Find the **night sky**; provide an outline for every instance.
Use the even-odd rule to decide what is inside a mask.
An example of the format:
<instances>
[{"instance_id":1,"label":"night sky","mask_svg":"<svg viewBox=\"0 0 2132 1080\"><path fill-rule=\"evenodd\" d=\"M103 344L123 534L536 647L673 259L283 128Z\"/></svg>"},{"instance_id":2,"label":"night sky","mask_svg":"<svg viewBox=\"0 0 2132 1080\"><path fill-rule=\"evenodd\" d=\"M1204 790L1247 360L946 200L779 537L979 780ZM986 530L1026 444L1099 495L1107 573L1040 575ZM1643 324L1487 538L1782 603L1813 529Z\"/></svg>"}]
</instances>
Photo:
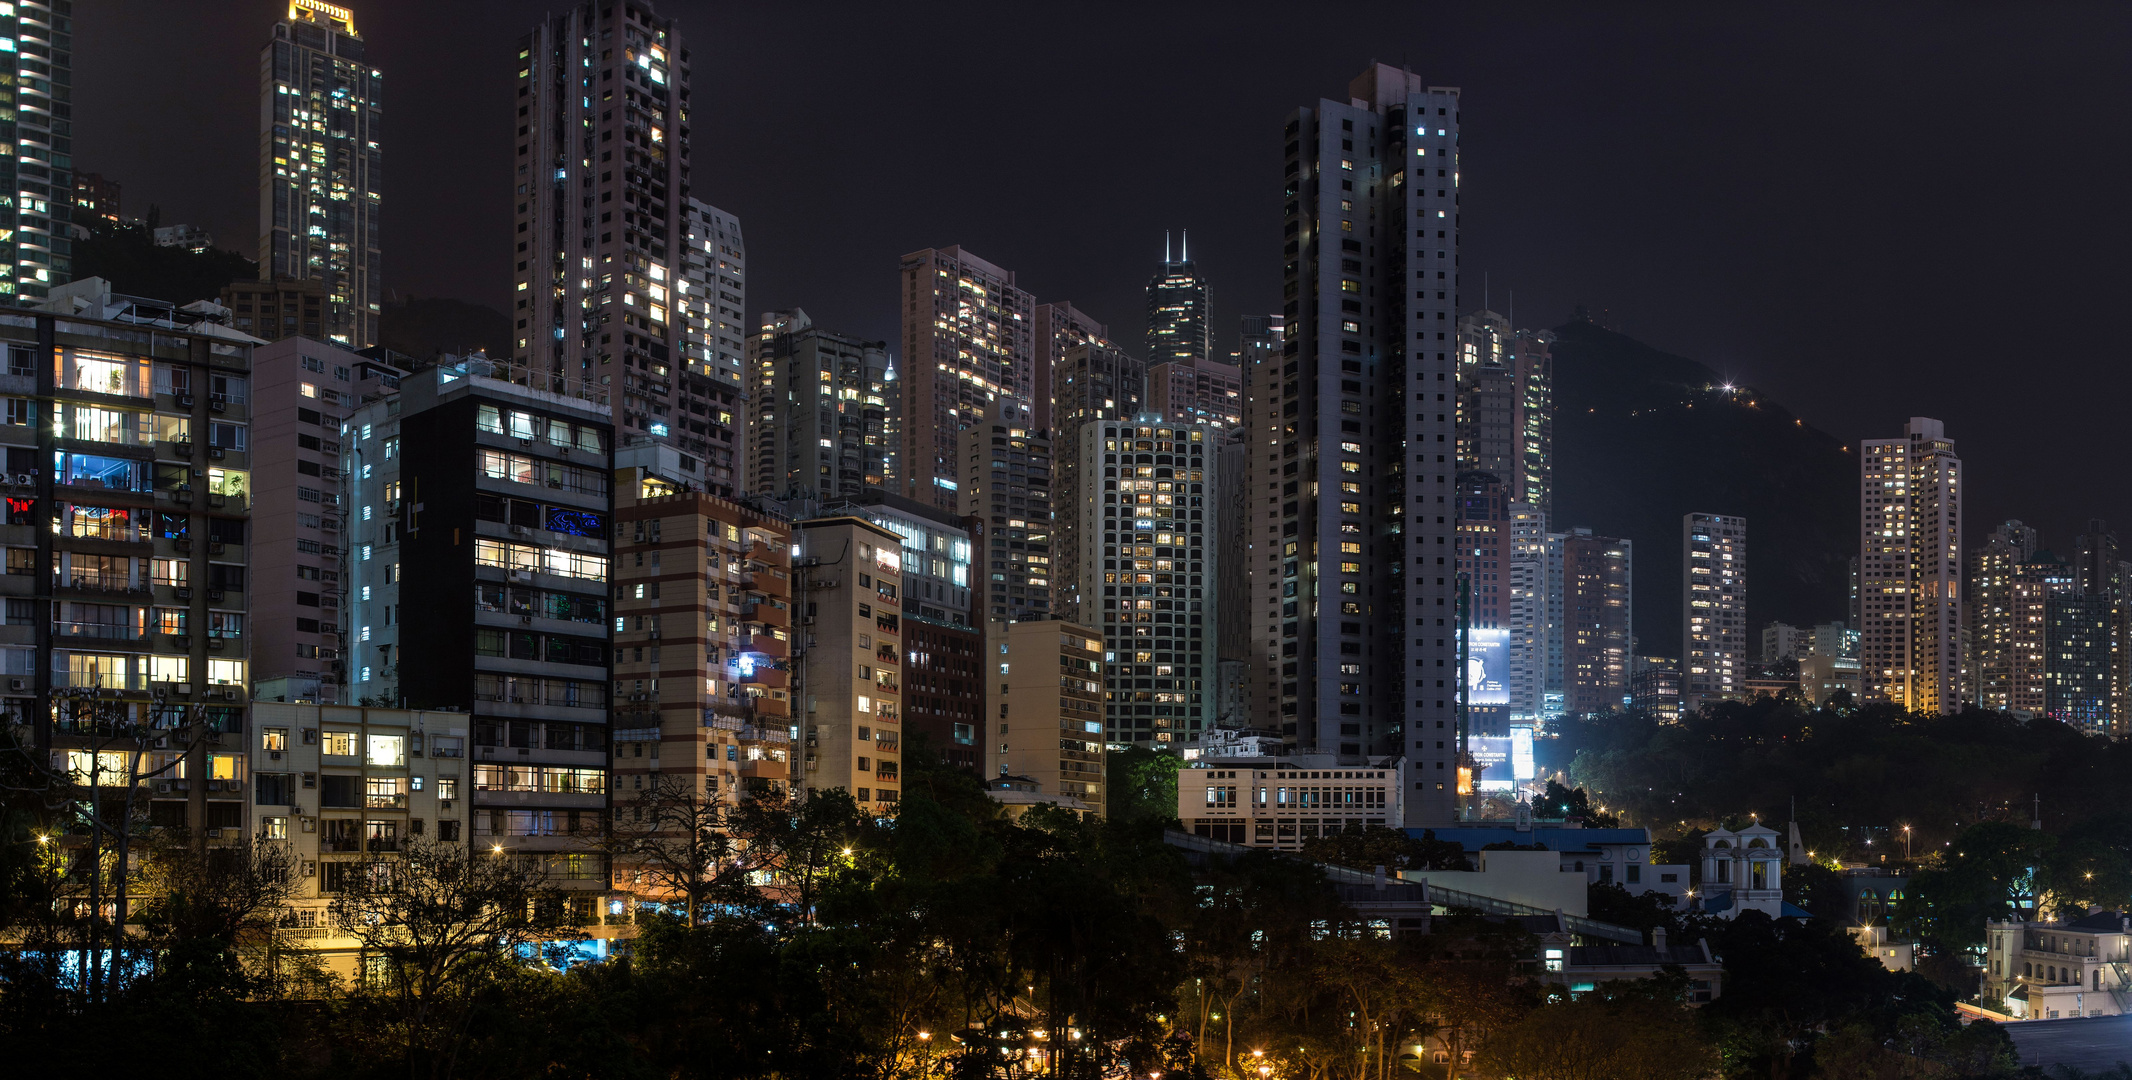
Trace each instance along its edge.
<instances>
[{"instance_id":1,"label":"night sky","mask_svg":"<svg viewBox=\"0 0 2132 1080\"><path fill-rule=\"evenodd\" d=\"M897 257L921 246L958 244L1017 273L1039 300L1071 299L1139 348L1146 282L1167 229L1186 230L1213 291L1220 348L1233 347L1235 315L1278 309L1281 127L1290 108L1334 96L1373 58L1464 88L1464 307L1479 306L1485 273L1498 311L1515 291L1519 323L1555 325L1579 302L1607 310L1618 328L1752 384L1842 439L1896 435L1911 414L1943 418L1970 471L1969 540L2006 516L2023 517L2061 548L2089 515L2111 516L2132 540L2132 491L2117 421L2131 383L2120 316L2128 291L2128 55L2132 14L2124 5L1881 5L1864 12L1788 5L1205 4L1020 5L660 3L692 50L694 195L739 215L748 238L750 313L798 305L829 328L894 340ZM394 0L354 6L374 64L386 73L384 280L395 292L506 305L516 37L549 8L538 3ZM208 227L222 244L256 255L257 55L283 8L255 1L84 0L76 4L75 163L123 183L126 212Z\"/></svg>"}]
</instances>

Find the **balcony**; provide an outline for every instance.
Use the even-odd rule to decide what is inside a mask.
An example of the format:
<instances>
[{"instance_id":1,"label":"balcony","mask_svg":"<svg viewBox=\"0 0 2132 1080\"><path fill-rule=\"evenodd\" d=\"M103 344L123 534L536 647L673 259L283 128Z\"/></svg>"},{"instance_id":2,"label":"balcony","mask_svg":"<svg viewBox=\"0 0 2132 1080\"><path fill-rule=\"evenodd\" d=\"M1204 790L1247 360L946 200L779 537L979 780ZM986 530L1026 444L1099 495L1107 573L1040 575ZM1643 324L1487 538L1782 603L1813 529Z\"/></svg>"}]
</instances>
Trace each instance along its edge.
<instances>
[{"instance_id":1,"label":"balcony","mask_svg":"<svg viewBox=\"0 0 2132 1080\"><path fill-rule=\"evenodd\" d=\"M743 673L737 681L740 685L747 686L784 689L789 685L789 673L780 666L769 664L757 664L751 669Z\"/></svg>"},{"instance_id":2,"label":"balcony","mask_svg":"<svg viewBox=\"0 0 2132 1080\"><path fill-rule=\"evenodd\" d=\"M409 797L405 794L366 794L364 807L375 809L394 809L403 810L407 808Z\"/></svg>"},{"instance_id":3,"label":"balcony","mask_svg":"<svg viewBox=\"0 0 2132 1080\"><path fill-rule=\"evenodd\" d=\"M774 693L752 697L752 707L756 717L787 719L792 715L789 697L781 693Z\"/></svg>"},{"instance_id":4,"label":"balcony","mask_svg":"<svg viewBox=\"0 0 2132 1080\"><path fill-rule=\"evenodd\" d=\"M744 779L760 779L783 780L789 779L791 774L790 762L766 758L761 759L745 760L738 763L738 773Z\"/></svg>"},{"instance_id":5,"label":"balcony","mask_svg":"<svg viewBox=\"0 0 2132 1080\"><path fill-rule=\"evenodd\" d=\"M765 634L748 636L741 639L739 645L739 651L757 653L776 660L784 660L790 653L789 641Z\"/></svg>"}]
</instances>

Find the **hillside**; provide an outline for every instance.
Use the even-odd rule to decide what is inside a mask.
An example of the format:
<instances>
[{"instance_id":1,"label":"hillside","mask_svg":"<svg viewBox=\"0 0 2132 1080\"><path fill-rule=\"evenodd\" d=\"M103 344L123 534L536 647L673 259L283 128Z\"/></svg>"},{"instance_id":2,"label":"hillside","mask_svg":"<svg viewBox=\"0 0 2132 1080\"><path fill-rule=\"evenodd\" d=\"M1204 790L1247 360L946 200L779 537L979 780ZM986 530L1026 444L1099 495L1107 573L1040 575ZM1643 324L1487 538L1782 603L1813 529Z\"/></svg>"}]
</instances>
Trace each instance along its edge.
<instances>
[{"instance_id":1,"label":"hillside","mask_svg":"<svg viewBox=\"0 0 2132 1080\"><path fill-rule=\"evenodd\" d=\"M1634 625L1643 655L1679 656L1681 630L1681 519L1689 512L1740 514L1748 518L1748 622L1750 658L1758 657L1760 628L1774 619L1802 626L1846 617L1849 560L1857 545L1857 467L1853 450L1746 387L1725 393L1720 376L1698 362L1668 354L1587 321L1555 327L1555 528L1581 526L1634 541Z\"/></svg>"}]
</instances>

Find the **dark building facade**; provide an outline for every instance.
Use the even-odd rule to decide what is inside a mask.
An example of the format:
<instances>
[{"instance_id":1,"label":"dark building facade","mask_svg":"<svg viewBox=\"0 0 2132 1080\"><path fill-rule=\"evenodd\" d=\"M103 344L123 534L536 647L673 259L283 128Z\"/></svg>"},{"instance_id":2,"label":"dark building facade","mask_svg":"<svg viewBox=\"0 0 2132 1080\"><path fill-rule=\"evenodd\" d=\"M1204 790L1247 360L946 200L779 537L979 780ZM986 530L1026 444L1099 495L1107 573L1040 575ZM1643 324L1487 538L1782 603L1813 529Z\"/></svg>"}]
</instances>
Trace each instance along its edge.
<instances>
[{"instance_id":1,"label":"dark building facade","mask_svg":"<svg viewBox=\"0 0 2132 1080\"><path fill-rule=\"evenodd\" d=\"M345 636L349 642L349 693L360 703L467 712L470 733L474 842L542 857L567 887L603 888L606 871L585 843L608 806L610 697L620 692L612 681L612 432L604 410L587 400L495 379L488 360L448 360L403 379L399 396L368 405L349 418L347 447L354 557Z\"/></svg>"},{"instance_id":2,"label":"dark building facade","mask_svg":"<svg viewBox=\"0 0 2132 1080\"><path fill-rule=\"evenodd\" d=\"M1456 612L1453 333L1458 294L1458 89L1428 86L1412 72L1380 63L1353 80L1340 96L1295 111L1284 129L1284 342L1249 373L1251 442L1249 491L1256 712L1297 750L1335 753L1345 763L1398 754L1408 758L1407 823L1444 822L1456 817L1460 711Z\"/></svg>"}]
</instances>

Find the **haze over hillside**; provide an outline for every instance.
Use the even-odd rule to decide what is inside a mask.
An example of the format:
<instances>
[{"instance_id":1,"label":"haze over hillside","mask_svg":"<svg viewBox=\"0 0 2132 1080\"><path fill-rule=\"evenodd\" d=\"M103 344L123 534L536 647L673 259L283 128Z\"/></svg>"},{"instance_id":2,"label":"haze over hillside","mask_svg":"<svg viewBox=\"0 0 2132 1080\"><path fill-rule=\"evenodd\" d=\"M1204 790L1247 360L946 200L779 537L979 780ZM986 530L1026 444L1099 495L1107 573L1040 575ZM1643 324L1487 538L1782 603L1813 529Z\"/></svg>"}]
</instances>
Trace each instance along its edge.
<instances>
[{"instance_id":1,"label":"haze over hillside","mask_svg":"<svg viewBox=\"0 0 2132 1080\"><path fill-rule=\"evenodd\" d=\"M1691 512L1734 514L1748 518L1748 623L1750 657L1759 655L1759 629L1773 619L1802 626L1847 616L1848 561L1858 545L1856 452L1745 386L1727 393L1721 377L1700 362L1669 354L1584 320L1555 328L1555 520L1551 528L1581 526L1634 541L1634 628L1642 655L1678 656L1681 636L1681 518Z\"/></svg>"}]
</instances>

